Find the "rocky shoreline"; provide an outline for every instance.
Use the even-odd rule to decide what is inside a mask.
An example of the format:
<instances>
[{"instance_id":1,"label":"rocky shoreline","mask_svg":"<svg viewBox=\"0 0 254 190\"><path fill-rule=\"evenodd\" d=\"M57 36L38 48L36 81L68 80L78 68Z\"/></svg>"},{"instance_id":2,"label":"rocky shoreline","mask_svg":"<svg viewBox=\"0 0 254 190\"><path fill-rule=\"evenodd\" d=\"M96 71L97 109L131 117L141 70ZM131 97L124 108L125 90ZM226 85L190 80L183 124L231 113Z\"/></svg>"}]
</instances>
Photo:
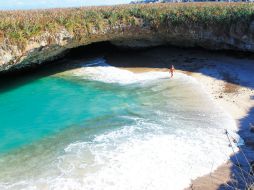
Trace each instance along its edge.
<instances>
[{"instance_id":1,"label":"rocky shoreline","mask_svg":"<svg viewBox=\"0 0 254 190\"><path fill-rule=\"evenodd\" d=\"M171 11L170 5L158 5L156 9L152 9L150 5L130 5L123 8L119 6L119 10L137 11L130 17L130 21L117 20L113 23L107 19L103 18L101 26L97 26L99 21L95 20L92 27L86 28L79 28L80 32L72 32L65 26L60 26L53 32L47 29L41 33L23 41L18 41L12 42L7 36L4 31L0 31L0 72L17 69L37 64L41 64L47 61L53 60L63 55L69 50L73 48L99 42L109 42L117 46L133 48L148 47L163 45L173 45L181 47L200 47L212 50L232 50L248 52L254 52L254 22L253 18L249 20L236 18L236 21L226 25L232 19L230 14L225 16L225 24L220 24L211 17L207 20L208 24L201 21L193 21L194 17L196 13L189 13L194 16L181 22L181 13L175 24L171 18L175 13L159 13L168 7ZM187 9L203 11L205 15L206 8L214 6L218 8L225 5L225 11L227 6L231 6L237 10L239 5L246 6L243 4L211 4L185 4L176 6L176 10ZM64 10L48 10L36 12L34 14L43 18L45 11L49 14L59 15L55 18L61 17ZM91 11L90 9L66 9L69 15L81 12L84 13ZM118 9L118 7L106 8L101 7L96 9L97 13ZM20 12L21 16L25 16L33 18L33 11ZM147 9L149 14L161 14L160 17L151 15L146 16L149 18L144 18L142 11ZM15 18L17 12L13 11L7 13ZM25 24L23 20L19 25ZM154 10L156 13L149 13ZM1 14L6 15L3 11ZM72 29L77 31L77 28Z\"/></svg>"}]
</instances>

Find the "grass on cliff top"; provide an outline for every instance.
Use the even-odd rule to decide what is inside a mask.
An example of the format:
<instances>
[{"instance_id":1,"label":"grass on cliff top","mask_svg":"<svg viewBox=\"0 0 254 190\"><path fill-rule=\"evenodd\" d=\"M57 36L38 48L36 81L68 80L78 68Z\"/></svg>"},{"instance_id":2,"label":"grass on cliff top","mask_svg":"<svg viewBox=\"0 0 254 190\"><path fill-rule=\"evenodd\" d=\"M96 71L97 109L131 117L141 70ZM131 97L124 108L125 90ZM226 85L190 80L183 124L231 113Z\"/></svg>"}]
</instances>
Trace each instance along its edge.
<instances>
[{"instance_id":1,"label":"grass on cliff top","mask_svg":"<svg viewBox=\"0 0 254 190\"><path fill-rule=\"evenodd\" d=\"M38 36L46 31L53 33L65 28L76 36L89 35L93 29L100 30L105 29L105 26L112 27L122 24L133 25L138 25L137 20L141 19L146 22L155 29L161 26L174 26L196 24L207 26L219 25L228 26L233 23L240 22L249 23L254 17L254 3L165 3L163 4L156 4L126 5L106 7L86 7L80 8L58 9L19 11L0 11L0 45L7 41L8 43L17 44L23 43L35 36Z\"/></svg>"}]
</instances>

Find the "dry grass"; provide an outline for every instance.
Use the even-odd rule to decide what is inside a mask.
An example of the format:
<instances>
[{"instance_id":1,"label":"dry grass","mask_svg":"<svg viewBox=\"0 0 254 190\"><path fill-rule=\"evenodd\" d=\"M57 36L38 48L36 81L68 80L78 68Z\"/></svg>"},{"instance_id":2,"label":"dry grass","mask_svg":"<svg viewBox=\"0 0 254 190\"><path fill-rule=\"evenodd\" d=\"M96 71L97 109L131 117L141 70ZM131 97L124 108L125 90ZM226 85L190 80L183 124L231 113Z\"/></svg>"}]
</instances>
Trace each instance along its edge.
<instances>
[{"instance_id":1,"label":"dry grass","mask_svg":"<svg viewBox=\"0 0 254 190\"><path fill-rule=\"evenodd\" d=\"M57 9L40 10L20 11L0 11L0 40L8 39L13 43L23 43L32 37L39 35L46 31L53 33L64 27L70 32L76 34L83 34L89 35L92 27L102 31L105 25L110 26L121 24L126 24L133 25L137 24L137 18L140 18L147 22L155 29L161 26L168 27L193 24L205 26L220 25L225 29L233 23L241 21L247 25L254 17L254 4L250 3L161 3L163 4L135 5L125 5L106 7L87 7L79 8Z\"/></svg>"}]
</instances>

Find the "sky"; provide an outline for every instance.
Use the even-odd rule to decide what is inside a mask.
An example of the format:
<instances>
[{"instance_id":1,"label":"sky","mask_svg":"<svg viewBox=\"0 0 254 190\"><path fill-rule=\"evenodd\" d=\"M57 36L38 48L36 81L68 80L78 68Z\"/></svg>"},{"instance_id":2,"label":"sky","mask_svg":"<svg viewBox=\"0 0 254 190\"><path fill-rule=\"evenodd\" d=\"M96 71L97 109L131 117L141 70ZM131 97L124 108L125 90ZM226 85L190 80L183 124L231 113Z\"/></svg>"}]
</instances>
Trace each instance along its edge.
<instances>
[{"instance_id":1,"label":"sky","mask_svg":"<svg viewBox=\"0 0 254 190\"><path fill-rule=\"evenodd\" d=\"M85 6L104 5L108 5L119 4L130 3L131 0L0 0L0 10L22 9L30 9L47 8L66 7L72 7Z\"/></svg>"}]
</instances>

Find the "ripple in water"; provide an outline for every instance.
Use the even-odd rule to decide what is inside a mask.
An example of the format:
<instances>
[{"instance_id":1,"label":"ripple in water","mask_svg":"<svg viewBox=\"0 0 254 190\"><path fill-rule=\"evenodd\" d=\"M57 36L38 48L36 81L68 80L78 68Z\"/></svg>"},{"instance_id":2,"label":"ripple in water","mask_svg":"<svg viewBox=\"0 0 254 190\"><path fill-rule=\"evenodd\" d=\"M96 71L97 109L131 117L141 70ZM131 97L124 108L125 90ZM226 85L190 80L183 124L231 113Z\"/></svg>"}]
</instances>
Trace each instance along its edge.
<instances>
[{"instance_id":1,"label":"ripple in water","mask_svg":"<svg viewBox=\"0 0 254 190\"><path fill-rule=\"evenodd\" d=\"M236 130L235 122L224 112L214 104L194 79L178 72L173 80L169 79L167 72L158 72L134 73L109 66L102 60L96 60L80 68L44 78L0 95L0 112L3 125L0 132L2 139L0 153L0 189L27 190L31 189L102 190L140 190L147 189L155 190L182 189L188 186L192 180L213 170L225 161L231 152L223 129ZM9 137L17 133L22 135L17 139ZM18 109L22 107L28 107L35 104L34 109ZM26 98L33 90L33 98ZM15 120L9 118L10 115L19 119Z\"/></svg>"}]
</instances>

